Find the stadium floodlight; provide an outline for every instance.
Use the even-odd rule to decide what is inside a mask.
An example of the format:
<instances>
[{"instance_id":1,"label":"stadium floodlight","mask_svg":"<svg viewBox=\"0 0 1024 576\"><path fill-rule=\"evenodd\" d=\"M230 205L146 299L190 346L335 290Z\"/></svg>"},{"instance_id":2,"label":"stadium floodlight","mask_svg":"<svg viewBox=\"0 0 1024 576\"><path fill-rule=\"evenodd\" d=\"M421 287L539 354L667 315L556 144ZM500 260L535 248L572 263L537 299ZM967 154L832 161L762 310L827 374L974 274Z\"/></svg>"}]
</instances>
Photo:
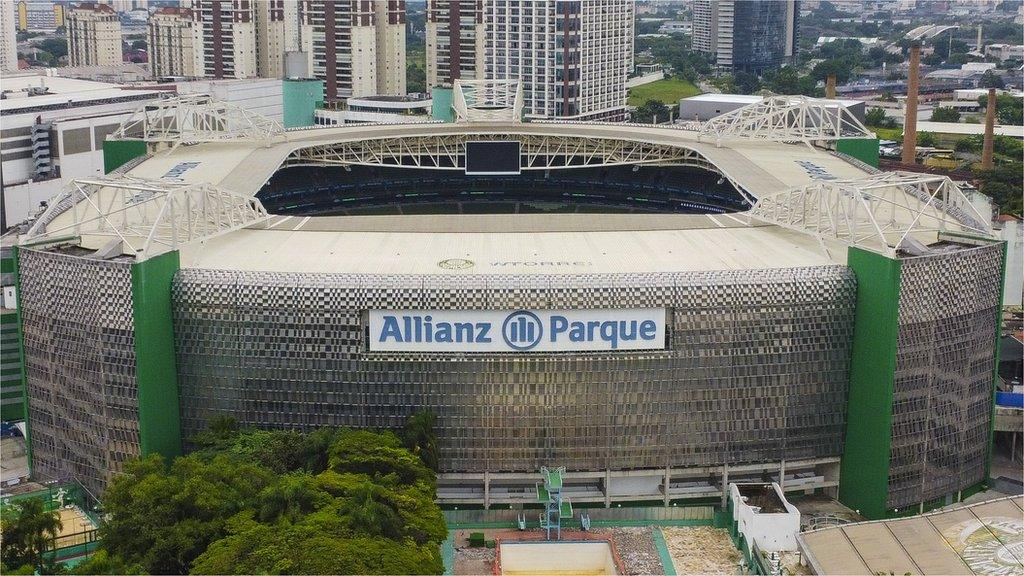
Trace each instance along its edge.
<instances>
[{"instance_id":1,"label":"stadium floodlight","mask_svg":"<svg viewBox=\"0 0 1024 576\"><path fill-rule=\"evenodd\" d=\"M79 179L71 181L53 200L25 235L21 244L32 245L57 241L70 237L108 237L123 242L123 252L142 260L180 247L191 242L207 239L263 221L270 216L257 198L234 193L206 184L191 184L134 178L121 175L115 178Z\"/></svg>"},{"instance_id":2,"label":"stadium floodlight","mask_svg":"<svg viewBox=\"0 0 1024 576\"><path fill-rule=\"evenodd\" d=\"M111 135L111 139L132 140L143 140L149 142L165 142L176 144L195 142L213 142L231 140L261 141L284 133L284 128L277 122L235 104L215 100L206 95L186 95L145 104L120 124Z\"/></svg>"},{"instance_id":3,"label":"stadium floodlight","mask_svg":"<svg viewBox=\"0 0 1024 576\"><path fill-rule=\"evenodd\" d=\"M952 180L944 176L902 172L884 172L863 178L850 180L820 180L813 183L761 196L749 214L759 220L815 236L822 240L834 241L895 257L900 250L916 255L928 251L926 244L947 236L991 238L991 230L969 200Z\"/></svg>"},{"instance_id":4,"label":"stadium floodlight","mask_svg":"<svg viewBox=\"0 0 1024 576\"><path fill-rule=\"evenodd\" d=\"M520 122L522 118L523 106L522 88L519 80L495 79L473 80L459 80L453 83L453 106L456 122Z\"/></svg>"},{"instance_id":5,"label":"stadium floodlight","mask_svg":"<svg viewBox=\"0 0 1024 576\"><path fill-rule=\"evenodd\" d=\"M718 147L724 139L751 139L781 142L803 142L809 144L816 141L831 141L850 138L875 138L875 134L871 132L848 110L838 102L798 96L774 96L747 105L709 120L701 125L697 140L707 137L713 138Z\"/></svg>"}]
</instances>

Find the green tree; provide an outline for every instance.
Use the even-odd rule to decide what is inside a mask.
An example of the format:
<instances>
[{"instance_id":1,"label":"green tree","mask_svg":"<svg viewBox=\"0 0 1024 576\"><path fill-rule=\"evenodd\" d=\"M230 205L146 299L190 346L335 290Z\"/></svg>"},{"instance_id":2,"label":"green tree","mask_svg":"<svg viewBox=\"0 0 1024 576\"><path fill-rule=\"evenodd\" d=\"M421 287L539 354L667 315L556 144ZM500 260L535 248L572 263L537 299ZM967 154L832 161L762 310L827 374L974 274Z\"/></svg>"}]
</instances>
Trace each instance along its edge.
<instances>
[{"instance_id":1,"label":"green tree","mask_svg":"<svg viewBox=\"0 0 1024 576\"><path fill-rule=\"evenodd\" d=\"M217 418L210 429L191 440L198 450L167 465L158 455L127 463L123 474L116 477L103 497L108 519L101 528L105 556L89 569L101 574L128 571L175 574L191 573L260 574L299 573L442 573L439 547L448 534L444 518L436 502L436 475L391 432L322 429L307 434L291 431L238 430L234 424ZM412 418L402 435L428 452L434 420L427 414Z\"/></svg>"},{"instance_id":2,"label":"green tree","mask_svg":"<svg viewBox=\"0 0 1024 576\"><path fill-rule=\"evenodd\" d=\"M381 478L394 474L400 483L410 484L420 481L434 483L434 475L419 458L413 455L403 447L397 437L391 432L376 433L362 430L345 432L330 448L329 469L341 473L365 474L373 478Z\"/></svg>"},{"instance_id":3,"label":"green tree","mask_svg":"<svg viewBox=\"0 0 1024 576\"><path fill-rule=\"evenodd\" d=\"M68 51L67 46L67 42L65 38L51 38L41 41L37 46L38 48L51 54L54 60L56 60L67 55Z\"/></svg>"},{"instance_id":4,"label":"green tree","mask_svg":"<svg viewBox=\"0 0 1024 576\"><path fill-rule=\"evenodd\" d=\"M436 421L436 415L429 411L421 411L412 415L408 420L403 430L402 437L405 447L418 456L428 468L436 472L438 468L438 460L439 456L438 441L435 429Z\"/></svg>"},{"instance_id":5,"label":"green tree","mask_svg":"<svg viewBox=\"0 0 1024 576\"><path fill-rule=\"evenodd\" d=\"M846 60L833 59L824 61L819 63L812 68L811 76L817 80L826 80L828 75L835 74L837 79L837 83L844 83L848 81L852 74L852 63Z\"/></svg>"},{"instance_id":6,"label":"green tree","mask_svg":"<svg viewBox=\"0 0 1024 576\"><path fill-rule=\"evenodd\" d=\"M419 93L426 92L430 88L426 86L426 75L424 69L416 63L409 62L407 66L407 70L406 74L407 78L407 91L410 93Z\"/></svg>"},{"instance_id":7,"label":"green tree","mask_svg":"<svg viewBox=\"0 0 1024 576\"><path fill-rule=\"evenodd\" d=\"M331 495L321 488L315 477L305 472L294 472L283 476L275 483L261 491L258 497L258 517L260 521L273 523L285 518L288 522L294 522L306 515L326 505L331 499Z\"/></svg>"},{"instance_id":8,"label":"green tree","mask_svg":"<svg viewBox=\"0 0 1024 576\"><path fill-rule=\"evenodd\" d=\"M918 145L924 147L936 147L937 141L935 134L930 132L918 132L917 143Z\"/></svg>"},{"instance_id":9,"label":"green tree","mask_svg":"<svg viewBox=\"0 0 1024 576\"><path fill-rule=\"evenodd\" d=\"M632 115L632 121L643 123L654 123L667 122L669 118L669 109L667 105L657 100L653 100L646 101L635 110Z\"/></svg>"},{"instance_id":10,"label":"green tree","mask_svg":"<svg viewBox=\"0 0 1024 576\"><path fill-rule=\"evenodd\" d=\"M996 113L998 124L1016 125L1020 125L1024 124L1024 100L1013 96L1009 94L996 94ZM979 97L978 101L983 108L987 108L987 95Z\"/></svg>"},{"instance_id":11,"label":"green tree","mask_svg":"<svg viewBox=\"0 0 1024 576\"><path fill-rule=\"evenodd\" d=\"M960 115L959 111L952 107L946 107L938 106L933 109L931 117L931 121L938 122L948 122L957 123L960 119Z\"/></svg>"},{"instance_id":12,"label":"green tree","mask_svg":"<svg viewBox=\"0 0 1024 576\"><path fill-rule=\"evenodd\" d=\"M980 81L979 86L983 88L994 88L1001 89L1005 87L1005 84L1001 76L994 73L990 70L987 70Z\"/></svg>"},{"instance_id":13,"label":"green tree","mask_svg":"<svg viewBox=\"0 0 1024 576\"><path fill-rule=\"evenodd\" d=\"M148 572L154 574L179 574L187 572L193 560L201 554L211 542L224 536L226 519L242 510L255 508L258 502L258 494L273 481L273 474L264 468L219 454L207 462L195 454L176 459L168 468L159 454L127 463L122 474L114 478L104 494L103 505L111 519L100 526L100 533L106 549L132 563L138 563Z\"/></svg>"},{"instance_id":14,"label":"green tree","mask_svg":"<svg viewBox=\"0 0 1024 576\"><path fill-rule=\"evenodd\" d=\"M43 566L43 553L50 548L50 544L60 533L62 526L58 511L46 511L44 499L39 498L29 498L15 503L12 512L5 514L0 526L0 539L2 543L0 550L0 560L6 566L18 567L25 565L39 567Z\"/></svg>"},{"instance_id":15,"label":"green tree","mask_svg":"<svg viewBox=\"0 0 1024 576\"><path fill-rule=\"evenodd\" d=\"M884 126L887 119L883 109L879 107L871 107L865 115L865 122L867 126L874 126L879 127Z\"/></svg>"},{"instance_id":16,"label":"green tree","mask_svg":"<svg viewBox=\"0 0 1024 576\"><path fill-rule=\"evenodd\" d=\"M76 576L80 575L84 576L89 575L132 575L145 574L144 568L138 564L127 564L122 557L110 554L107 550L100 549L87 559L75 565L68 573Z\"/></svg>"},{"instance_id":17,"label":"green tree","mask_svg":"<svg viewBox=\"0 0 1024 576\"><path fill-rule=\"evenodd\" d=\"M742 71L734 72L733 81L738 92L742 94L752 94L761 89L761 81L757 75Z\"/></svg>"},{"instance_id":18,"label":"green tree","mask_svg":"<svg viewBox=\"0 0 1024 576\"><path fill-rule=\"evenodd\" d=\"M954 149L958 152L977 152L981 150L981 145L980 138L968 136L968 137L959 138L955 143Z\"/></svg>"}]
</instances>

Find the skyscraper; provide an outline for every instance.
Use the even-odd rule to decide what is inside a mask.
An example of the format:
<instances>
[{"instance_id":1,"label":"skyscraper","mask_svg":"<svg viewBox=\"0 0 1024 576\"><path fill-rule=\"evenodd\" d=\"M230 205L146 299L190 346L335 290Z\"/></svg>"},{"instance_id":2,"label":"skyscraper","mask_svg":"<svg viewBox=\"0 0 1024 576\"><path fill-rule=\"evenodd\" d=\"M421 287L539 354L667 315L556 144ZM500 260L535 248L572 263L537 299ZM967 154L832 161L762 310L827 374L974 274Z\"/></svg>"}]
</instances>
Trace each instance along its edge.
<instances>
[{"instance_id":1,"label":"skyscraper","mask_svg":"<svg viewBox=\"0 0 1024 576\"><path fill-rule=\"evenodd\" d=\"M533 2L526 0L488 0L484 3L486 76L495 79L519 79L523 90L525 112L528 117L600 120L620 120L626 117L627 94L625 82L633 67L633 3L616 0L565 0L557 2Z\"/></svg>"},{"instance_id":2,"label":"skyscraper","mask_svg":"<svg viewBox=\"0 0 1024 576\"><path fill-rule=\"evenodd\" d=\"M485 79L485 30L483 0L426 0L426 84L428 89L436 86L451 87L456 79Z\"/></svg>"},{"instance_id":3,"label":"skyscraper","mask_svg":"<svg viewBox=\"0 0 1024 576\"><path fill-rule=\"evenodd\" d=\"M356 96L405 94L405 0L336 2L329 0L303 0L299 7L303 50L309 57L309 67L314 77L324 80L326 100L335 100Z\"/></svg>"},{"instance_id":4,"label":"skyscraper","mask_svg":"<svg viewBox=\"0 0 1024 576\"><path fill-rule=\"evenodd\" d=\"M236 2L220 0L194 0L192 5L195 67L197 75L215 78L251 78L257 76L255 2Z\"/></svg>"},{"instance_id":5,"label":"skyscraper","mask_svg":"<svg viewBox=\"0 0 1024 576\"><path fill-rule=\"evenodd\" d=\"M191 9L176 7L161 7L151 14L148 23L149 64L153 77L174 76L182 76L189 77L196 76L193 25Z\"/></svg>"},{"instance_id":6,"label":"skyscraper","mask_svg":"<svg viewBox=\"0 0 1024 576\"><path fill-rule=\"evenodd\" d=\"M75 6L67 13L66 20L69 62L71 66L105 66L120 65L122 61L122 48L121 25L116 12L108 5L86 2Z\"/></svg>"},{"instance_id":7,"label":"skyscraper","mask_svg":"<svg viewBox=\"0 0 1024 576\"><path fill-rule=\"evenodd\" d=\"M0 10L0 71L16 71L18 68L16 26L16 16L10 5L4 5L2 10Z\"/></svg>"},{"instance_id":8,"label":"skyscraper","mask_svg":"<svg viewBox=\"0 0 1024 576\"><path fill-rule=\"evenodd\" d=\"M256 34L257 72L259 77L268 78L282 78L284 69L284 56L287 44L288 27L286 21L286 0L260 0L255 2Z\"/></svg>"},{"instance_id":9,"label":"skyscraper","mask_svg":"<svg viewBox=\"0 0 1024 576\"><path fill-rule=\"evenodd\" d=\"M693 49L714 55L716 66L723 70L758 73L779 67L793 58L799 49L799 0L769 0L755 1L719 0L695 0L693 7Z\"/></svg>"}]
</instances>

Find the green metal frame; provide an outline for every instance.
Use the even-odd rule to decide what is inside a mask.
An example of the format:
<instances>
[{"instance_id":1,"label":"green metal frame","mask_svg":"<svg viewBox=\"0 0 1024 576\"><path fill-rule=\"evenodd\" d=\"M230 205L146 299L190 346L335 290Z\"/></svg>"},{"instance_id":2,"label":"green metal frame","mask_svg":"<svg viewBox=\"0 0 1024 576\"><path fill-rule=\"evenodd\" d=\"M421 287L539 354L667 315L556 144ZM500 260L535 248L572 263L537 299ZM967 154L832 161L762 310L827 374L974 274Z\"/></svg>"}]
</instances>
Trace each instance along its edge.
<instances>
[{"instance_id":1,"label":"green metal frame","mask_svg":"<svg viewBox=\"0 0 1024 576\"><path fill-rule=\"evenodd\" d=\"M181 454L182 447L180 425L179 400L173 332L171 293L171 281L180 264L178 251L173 251L133 264L131 272L135 336L136 374L138 390L140 447L143 456L156 452L169 459Z\"/></svg>"},{"instance_id":2,"label":"green metal frame","mask_svg":"<svg viewBox=\"0 0 1024 576\"><path fill-rule=\"evenodd\" d=\"M869 518L885 517L891 443L893 388L895 369L901 265L900 261L867 250L851 247L848 251L848 264L857 278L857 291L847 416L847 428L841 465L839 500Z\"/></svg>"}]
</instances>

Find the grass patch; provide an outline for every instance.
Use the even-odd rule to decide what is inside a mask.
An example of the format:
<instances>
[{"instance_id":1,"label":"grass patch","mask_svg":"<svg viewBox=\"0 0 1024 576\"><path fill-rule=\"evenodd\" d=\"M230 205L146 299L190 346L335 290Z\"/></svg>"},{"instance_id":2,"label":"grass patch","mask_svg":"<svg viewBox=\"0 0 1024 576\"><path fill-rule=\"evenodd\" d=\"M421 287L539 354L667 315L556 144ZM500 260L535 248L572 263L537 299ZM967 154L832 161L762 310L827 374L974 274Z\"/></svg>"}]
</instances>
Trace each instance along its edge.
<instances>
[{"instance_id":1,"label":"grass patch","mask_svg":"<svg viewBox=\"0 0 1024 576\"><path fill-rule=\"evenodd\" d=\"M677 105L679 99L701 94L700 88L687 81L679 78L668 78L629 89L629 95L628 104L632 106L639 106L649 100L658 100L669 106Z\"/></svg>"},{"instance_id":2,"label":"grass patch","mask_svg":"<svg viewBox=\"0 0 1024 576\"><path fill-rule=\"evenodd\" d=\"M892 128L868 126L869 130L875 132L880 140L899 140L902 134L903 130L901 127Z\"/></svg>"}]
</instances>

